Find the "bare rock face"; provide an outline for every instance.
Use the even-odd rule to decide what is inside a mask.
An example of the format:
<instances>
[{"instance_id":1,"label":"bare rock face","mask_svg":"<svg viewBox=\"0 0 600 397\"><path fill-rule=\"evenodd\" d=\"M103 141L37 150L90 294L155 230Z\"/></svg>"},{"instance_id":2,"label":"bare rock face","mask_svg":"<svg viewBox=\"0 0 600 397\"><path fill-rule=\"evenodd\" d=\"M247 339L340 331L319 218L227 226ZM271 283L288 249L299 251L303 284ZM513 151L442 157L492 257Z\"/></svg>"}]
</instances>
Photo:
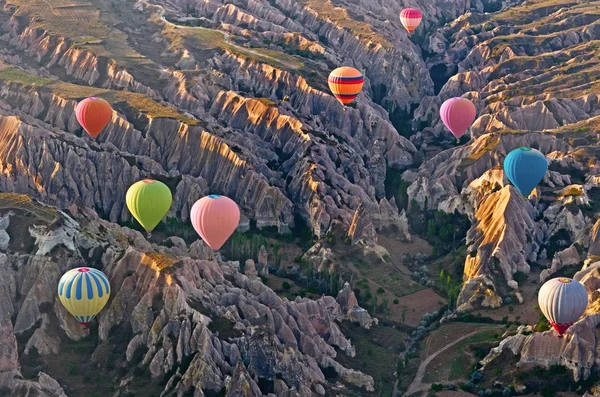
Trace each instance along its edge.
<instances>
[{"instance_id":1,"label":"bare rock face","mask_svg":"<svg viewBox=\"0 0 600 397\"><path fill-rule=\"evenodd\" d=\"M364 328L369 329L372 325L377 323L377 319L373 319L366 310L360 307L356 297L350 286L350 284L346 282L342 290L338 294L336 300L345 316L348 320L360 324Z\"/></svg>"},{"instance_id":2,"label":"bare rock face","mask_svg":"<svg viewBox=\"0 0 600 397\"><path fill-rule=\"evenodd\" d=\"M465 275L467 283L459 297L459 306L472 299L473 289L468 282L475 279L479 286L477 292L486 296L498 294L500 286L491 280L497 279L513 280L513 274L519 271L528 274L530 270L527 260L535 260L542 234L534 220L534 213L533 208L513 186L505 186L504 188L483 198L476 210L474 218L474 224L467 234L468 250L468 255L465 262ZM497 306L497 299L493 299L492 307ZM487 300L485 296L483 306L488 306ZM484 279L488 281L482 283Z\"/></svg>"},{"instance_id":3,"label":"bare rock face","mask_svg":"<svg viewBox=\"0 0 600 397\"><path fill-rule=\"evenodd\" d=\"M258 386L250 376L244 366L239 361L234 370L230 381L227 387L226 397L246 397L261 396L262 394Z\"/></svg>"},{"instance_id":4,"label":"bare rock face","mask_svg":"<svg viewBox=\"0 0 600 397\"><path fill-rule=\"evenodd\" d=\"M590 237L588 252L588 257L600 256L600 220L598 220L593 226L591 230Z\"/></svg>"},{"instance_id":5,"label":"bare rock face","mask_svg":"<svg viewBox=\"0 0 600 397\"><path fill-rule=\"evenodd\" d=\"M570 370L575 381L588 379L597 360L598 344L596 328L600 320L600 315L588 315L569 328L563 338L557 338L555 330L527 335L521 333L504 339L499 346L493 349L481 363L485 366L491 363L504 352L519 356L517 366L525 371L531 367L538 366L549 368L554 365L563 365Z\"/></svg>"},{"instance_id":6,"label":"bare rock face","mask_svg":"<svg viewBox=\"0 0 600 397\"><path fill-rule=\"evenodd\" d=\"M316 301L299 298L293 302L280 298L258 279L249 278L239 272L232 263L209 261L209 252L199 253L196 259L190 257L185 243L174 241L171 248L154 246L143 239L140 233L99 219L94 215L70 217L38 204L30 204L36 207L34 213L55 217L55 221L41 219L28 237L36 245L31 254L10 252L0 256L0 264L3 274L0 284L1 302L17 301L14 328L11 319L12 305L5 307L6 321L2 321L2 353L0 357L0 383L15 393L25 387L47 390L47 395L65 395L57 382L40 372L38 381L22 381L18 375L19 365L15 333L29 333L24 351L35 348L40 355L47 356L58 354L64 343L57 332L61 328L70 339L81 339L81 329L73 317L60 308L54 289L63 271L81 264L84 253L99 252L91 262L109 276L112 291L109 303L98 317L98 346L90 358L95 361L104 349L111 348L114 332L132 331L122 353L131 364L147 369L153 378L168 377L164 392L186 394L199 383L206 392L224 392L228 395L258 395L257 379L282 382L279 389L298 390L308 396L321 391L327 382L321 369L330 367L350 384L372 391L374 382L371 377L345 367L336 362L336 348L353 357L355 349L336 323L350 317L348 312L360 310L350 290L345 309L332 297L325 296ZM115 380L125 391L132 381L124 378ZM138 363L133 361L139 350L146 352ZM50 241L53 245L52 253L43 249ZM42 236L71 236L68 240ZM367 313L361 324L370 326ZM53 317L47 314L48 307L55 308ZM19 278L17 298L14 282ZM13 215L12 220L19 223L18 215Z\"/></svg>"},{"instance_id":7,"label":"bare rock face","mask_svg":"<svg viewBox=\"0 0 600 397\"><path fill-rule=\"evenodd\" d=\"M556 253L552 261L551 268L543 270L540 275L540 282L542 283L546 281L556 272L566 266L578 265L581 261L580 255L576 246L573 245L566 249Z\"/></svg>"},{"instance_id":8,"label":"bare rock face","mask_svg":"<svg viewBox=\"0 0 600 397\"><path fill-rule=\"evenodd\" d=\"M495 167L501 165L505 156L514 149L522 146L533 147L545 153L560 151L566 152L571 150L570 146L565 142L550 135L545 135L534 133L524 134L488 134L478 137L469 144L444 151L435 156L421 166L414 181L408 188L409 199L414 199L423 207L426 197L428 209L438 209L440 204L449 198L457 195L473 181Z\"/></svg>"}]
</instances>

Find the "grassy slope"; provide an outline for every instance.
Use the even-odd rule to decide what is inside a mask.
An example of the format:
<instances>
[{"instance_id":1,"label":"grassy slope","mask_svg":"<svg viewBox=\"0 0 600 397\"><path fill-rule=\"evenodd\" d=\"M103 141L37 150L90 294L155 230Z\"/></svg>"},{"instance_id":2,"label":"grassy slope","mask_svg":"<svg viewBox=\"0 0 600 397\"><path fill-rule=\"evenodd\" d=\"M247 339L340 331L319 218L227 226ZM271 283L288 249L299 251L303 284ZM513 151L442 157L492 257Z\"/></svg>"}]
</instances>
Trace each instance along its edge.
<instances>
[{"instance_id":1,"label":"grassy slope","mask_svg":"<svg viewBox=\"0 0 600 397\"><path fill-rule=\"evenodd\" d=\"M121 91L110 90L89 86L80 85L39 77L21 70L14 67L8 67L0 71L0 80L6 83L18 83L29 87L46 89L63 98L78 100L91 96L95 96L103 98L113 104L124 103L139 111L153 118L172 118L191 125L195 125L199 122L183 115L173 108L167 107L160 104L143 94Z\"/></svg>"}]
</instances>

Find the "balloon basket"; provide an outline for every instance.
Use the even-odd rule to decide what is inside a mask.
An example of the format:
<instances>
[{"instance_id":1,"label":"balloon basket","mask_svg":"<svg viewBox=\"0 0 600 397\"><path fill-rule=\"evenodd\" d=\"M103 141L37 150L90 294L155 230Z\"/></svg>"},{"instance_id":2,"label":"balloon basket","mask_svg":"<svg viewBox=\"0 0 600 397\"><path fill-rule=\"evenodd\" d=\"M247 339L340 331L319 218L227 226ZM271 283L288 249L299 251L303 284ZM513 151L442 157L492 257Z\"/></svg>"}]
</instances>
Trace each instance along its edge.
<instances>
[{"instance_id":1,"label":"balloon basket","mask_svg":"<svg viewBox=\"0 0 600 397\"><path fill-rule=\"evenodd\" d=\"M147 232L147 239L150 239L152 236L151 232Z\"/></svg>"}]
</instances>

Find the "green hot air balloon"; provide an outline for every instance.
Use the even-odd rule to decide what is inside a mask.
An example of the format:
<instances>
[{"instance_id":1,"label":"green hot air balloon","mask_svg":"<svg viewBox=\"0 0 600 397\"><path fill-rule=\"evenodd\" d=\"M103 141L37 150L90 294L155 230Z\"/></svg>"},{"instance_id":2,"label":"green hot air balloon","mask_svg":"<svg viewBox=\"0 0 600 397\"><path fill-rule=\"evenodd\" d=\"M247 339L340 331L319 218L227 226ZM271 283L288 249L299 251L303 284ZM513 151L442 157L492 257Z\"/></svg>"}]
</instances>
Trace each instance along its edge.
<instances>
[{"instance_id":1,"label":"green hot air balloon","mask_svg":"<svg viewBox=\"0 0 600 397\"><path fill-rule=\"evenodd\" d=\"M172 195L170 190L165 184L155 180L148 179L144 179L132 185L128 190L126 196L126 203L129 210L135 218L144 228L150 238L150 233L168 212L172 203Z\"/></svg>"}]
</instances>

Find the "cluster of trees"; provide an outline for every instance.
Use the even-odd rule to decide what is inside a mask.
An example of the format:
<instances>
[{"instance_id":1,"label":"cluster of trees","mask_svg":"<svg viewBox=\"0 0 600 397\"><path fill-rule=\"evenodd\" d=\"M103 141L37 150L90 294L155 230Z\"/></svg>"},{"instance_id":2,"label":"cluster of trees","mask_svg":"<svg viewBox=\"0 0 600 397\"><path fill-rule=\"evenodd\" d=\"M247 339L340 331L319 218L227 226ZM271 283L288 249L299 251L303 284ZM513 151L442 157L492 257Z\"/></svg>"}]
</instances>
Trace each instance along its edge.
<instances>
[{"instance_id":1,"label":"cluster of trees","mask_svg":"<svg viewBox=\"0 0 600 397\"><path fill-rule=\"evenodd\" d=\"M467 217L457 212L450 214L440 211L423 211L417 202L413 199L410 204L408 214L409 223L413 232L423 236L433 245L434 255L439 256L446 254L458 248L463 244L462 240L466 237L466 233L470 227L470 223ZM425 208L427 208L427 199L425 203Z\"/></svg>"},{"instance_id":2,"label":"cluster of trees","mask_svg":"<svg viewBox=\"0 0 600 397\"><path fill-rule=\"evenodd\" d=\"M456 302L461 290L462 282L454 282L449 274L447 277L443 269L440 272L439 279L441 287L446 293L447 298L448 302L448 309L451 310L456 308Z\"/></svg>"}]
</instances>

